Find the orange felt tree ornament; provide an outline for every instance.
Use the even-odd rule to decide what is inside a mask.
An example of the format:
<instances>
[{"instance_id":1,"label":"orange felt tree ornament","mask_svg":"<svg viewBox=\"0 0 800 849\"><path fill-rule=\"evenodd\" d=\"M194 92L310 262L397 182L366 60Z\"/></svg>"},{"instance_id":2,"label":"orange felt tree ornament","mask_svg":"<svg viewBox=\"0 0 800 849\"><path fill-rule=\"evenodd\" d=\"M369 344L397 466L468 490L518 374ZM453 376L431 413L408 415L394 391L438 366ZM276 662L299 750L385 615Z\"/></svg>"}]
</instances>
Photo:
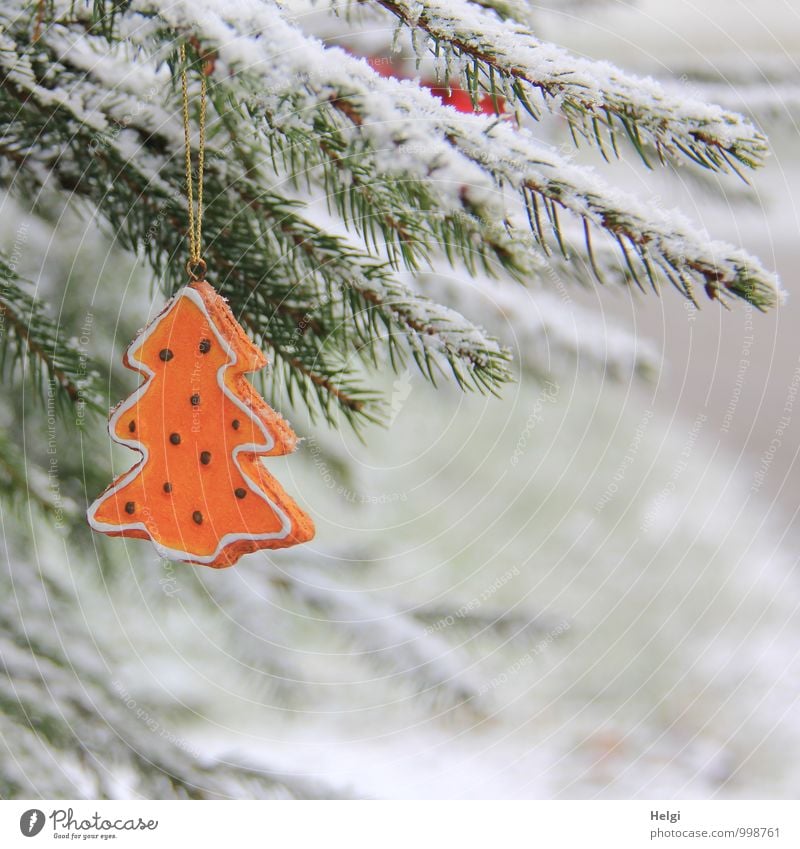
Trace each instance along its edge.
<instances>
[{"instance_id":1,"label":"orange felt tree ornament","mask_svg":"<svg viewBox=\"0 0 800 849\"><path fill-rule=\"evenodd\" d=\"M108 428L113 440L140 452L143 459L114 481L90 507L86 516L93 530L110 535L150 539L163 557L220 568L232 565L244 554L264 548L281 548L304 542L314 537L314 525L263 466L261 457L287 454L295 449L297 438L288 423L265 403L244 376L268 364L265 355L251 342L225 302L205 280L205 264L200 255L205 95L205 75L202 86L198 214L195 228L189 145L185 52L182 47L184 111L187 145L187 185L191 258L187 266L192 282L180 290L128 348L123 363L146 378L137 391L112 412Z\"/></svg>"}]
</instances>

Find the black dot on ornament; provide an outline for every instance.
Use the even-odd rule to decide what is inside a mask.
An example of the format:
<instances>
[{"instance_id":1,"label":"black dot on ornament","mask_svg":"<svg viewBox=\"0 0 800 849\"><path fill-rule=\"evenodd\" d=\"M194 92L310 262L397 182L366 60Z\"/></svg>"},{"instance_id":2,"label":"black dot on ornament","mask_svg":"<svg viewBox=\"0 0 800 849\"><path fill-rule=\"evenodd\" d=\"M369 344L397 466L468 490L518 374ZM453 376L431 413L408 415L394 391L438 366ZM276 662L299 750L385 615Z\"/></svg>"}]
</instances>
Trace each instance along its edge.
<instances>
[{"instance_id":1,"label":"black dot on ornament","mask_svg":"<svg viewBox=\"0 0 800 849\"><path fill-rule=\"evenodd\" d=\"M203 517L201 511L194 511L192 515L193 520L196 524L200 525L203 521Z\"/></svg>"},{"instance_id":2,"label":"black dot on ornament","mask_svg":"<svg viewBox=\"0 0 800 849\"><path fill-rule=\"evenodd\" d=\"M238 430L240 426L240 422L237 418L232 421L232 426L234 430Z\"/></svg>"},{"instance_id":3,"label":"black dot on ornament","mask_svg":"<svg viewBox=\"0 0 800 849\"><path fill-rule=\"evenodd\" d=\"M171 433L169 439L172 445L179 445L181 442L181 438L180 434L176 433Z\"/></svg>"},{"instance_id":4,"label":"black dot on ornament","mask_svg":"<svg viewBox=\"0 0 800 849\"><path fill-rule=\"evenodd\" d=\"M171 349L168 348L160 349L159 356L162 361L167 362L171 360L175 356Z\"/></svg>"},{"instance_id":5,"label":"black dot on ornament","mask_svg":"<svg viewBox=\"0 0 800 849\"><path fill-rule=\"evenodd\" d=\"M136 424L134 420L130 420L128 427L128 431L132 433L136 431Z\"/></svg>"},{"instance_id":6,"label":"black dot on ornament","mask_svg":"<svg viewBox=\"0 0 800 849\"><path fill-rule=\"evenodd\" d=\"M126 503L124 508L126 513L131 514L135 513L135 503L132 501L130 501Z\"/></svg>"},{"instance_id":7,"label":"black dot on ornament","mask_svg":"<svg viewBox=\"0 0 800 849\"><path fill-rule=\"evenodd\" d=\"M199 351L204 354L208 353L211 348L211 340L205 338L200 341L199 346Z\"/></svg>"},{"instance_id":8,"label":"black dot on ornament","mask_svg":"<svg viewBox=\"0 0 800 849\"><path fill-rule=\"evenodd\" d=\"M211 461L211 456L212 456L210 451L202 451L200 455L200 462L204 465L208 465Z\"/></svg>"},{"instance_id":9,"label":"black dot on ornament","mask_svg":"<svg viewBox=\"0 0 800 849\"><path fill-rule=\"evenodd\" d=\"M192 406L199 406L200 402L200 396L197 392L190 397L190 401Z\"/></svg>"},{"instance_id":10,"label":"black dot on ornament","mask_svg":"<svg viewBox=\"0 0 800 849\"><path fill-rule=\"evenodd\" d=\"M240 487L234 490L235 496L240 499L242 499L246 497L247 493L245 489Z\"/></svg>"},{"instance_id":11,"label":"black dot on ornament","mask_svg":"<svg viewBox=\"0 0 800 849\"><path fill-rule=\"evenodd\" d=\"M171 493L172 491L172 484L169 482L165 482L163 485L163 491L166 493Z\"/></svg>"}]
</instances>

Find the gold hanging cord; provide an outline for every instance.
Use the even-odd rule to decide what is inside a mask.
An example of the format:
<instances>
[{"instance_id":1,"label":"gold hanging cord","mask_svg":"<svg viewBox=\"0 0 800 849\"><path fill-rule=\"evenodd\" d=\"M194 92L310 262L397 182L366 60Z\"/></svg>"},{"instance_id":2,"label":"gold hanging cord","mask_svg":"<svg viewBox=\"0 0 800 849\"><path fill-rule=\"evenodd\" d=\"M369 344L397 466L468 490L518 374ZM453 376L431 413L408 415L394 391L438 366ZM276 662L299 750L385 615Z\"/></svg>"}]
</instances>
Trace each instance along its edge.
<instances>
[{"instance_id":1,"label":"gold hanging cord","mask_svg":"<svg viewBox=\"0 0 800 849\"><path fill-rule=\"evenodd\" d=\"M32 37L32 43L37 43L40 39L46 11L46 0L38 0L34 29Z\"/></svg>"},{"instance_id":2,"label":"gold hanging cord","mask_svg":"<svg viewBox=\"0 0 800 849\"><path fill-rule=\"evenodd\" d=\"M190 258L186 265L187 272L193 281L204 280L207 266L201 255L202 222L203 212L203 184L205 141L206 101L207 77L205 62L201 76L201 86L197 183L197 211L195 215L191 152L191 145L188 90L186 66L186 52L185 45L181 43L180 50L182 95L183 99L183 118L185 145L186 184L188 212Z\"/></svg>"}]
</instances>

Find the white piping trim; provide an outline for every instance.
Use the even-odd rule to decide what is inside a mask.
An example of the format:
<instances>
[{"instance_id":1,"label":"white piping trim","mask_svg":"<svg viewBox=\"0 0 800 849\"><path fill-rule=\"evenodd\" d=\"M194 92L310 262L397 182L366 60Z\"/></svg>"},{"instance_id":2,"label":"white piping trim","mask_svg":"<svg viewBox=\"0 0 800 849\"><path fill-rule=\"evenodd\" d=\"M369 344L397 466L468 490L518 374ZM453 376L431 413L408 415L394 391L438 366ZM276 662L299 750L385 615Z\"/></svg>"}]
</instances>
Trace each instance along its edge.
<instances>
[{"instance_id":1,"label":"white piping trim","mask_svg":"<svg viewBox=\"0 0 800 849\"><path fill-rule=\"evenodd\" d=\"M97 532L118 532L136 529L145 532L162 557L180 561L205 564L214 562L224 549L235 542L287 538L292 528L291 519L250 478L239 465L238 454L242 452L265 453L271 451L276 441L256 415L230 391L224 381L225 371L237 363L236 353L219 331L200 294L187 285L175 295L172 301L162 312L130 345L127 352L129 361L137 370L146 375L146 379L134 393L115 410L109 420L108 429L112 440L142 454L142 459L131 468L119 481L94 501L87 511L87 518L91 527ZM146 465L149 455L146 446L139 441L119 437L116 432L116 425L122 416L135 405L147 389L155 374L149 367L134 356L137 351L184 297L189 298L201 311L230 360L217 370L217 382L224 395L236 405L249 419L257 424L265 440L265 444L250 443L235 447L232 453L234 463L251 490L265 501L280 518L282 523L281 531L265 534L240 534L232 533L224 535L212 555L195 555L190 552L166 547L154 539L145 523L139 522L123 525L108 524L95 519L96 512L102 504L134 479Z\"/></svg>"}]
</instances>

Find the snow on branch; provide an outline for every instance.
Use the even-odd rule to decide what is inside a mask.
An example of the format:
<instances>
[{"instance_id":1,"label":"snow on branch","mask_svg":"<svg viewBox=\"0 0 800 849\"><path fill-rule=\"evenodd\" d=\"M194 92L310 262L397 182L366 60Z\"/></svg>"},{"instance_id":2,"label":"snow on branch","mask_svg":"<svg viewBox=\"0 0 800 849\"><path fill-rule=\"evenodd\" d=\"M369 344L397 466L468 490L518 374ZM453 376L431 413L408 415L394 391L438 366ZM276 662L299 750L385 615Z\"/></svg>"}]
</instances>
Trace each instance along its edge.
<instances>
[{"instance_id":1,"label":"snow on branch","mask_svg":"<svg viewBox=\"0 0 800 849\"><path fill-rule=\"evenodd\" d=\"M654 347L606 318L600 321L587 309L571 302L566 310L563 298L569 298L564 288L559 295L541 288L524 288L506 281L493 281L479 276L468 281L437 273L424 273L417 278L420 289L435 298L452 304L462 312L481 316L481 321L491 333L510 347L522 370L543 381L564 372L565 365L579 362L582 369L592 368L610 378L627 381L635 374L649 377L657 372L660 358ZM554 257L542 264L543 287L554 277L562 287L559 272L562 267Z\"/></svg>"},{"instance_id":2,"label":"snow on branch","mask_svg":"<svg viewBox=\"0 0 800 849\"><path fill-rule=\"evenodd\" d=\"M74 340L63 339L62 328L47 315L41 302L22 287L31 285L18 277L9 258L0 252L0 375L7 379L18 365L48 397L53 399L54 411L78 410L82 413L87 408L97 411L102 408L100 388L99 370L84 352L80 351Z\"/></svg>"},{"instance_id":3,"label":"snow on branch","mask_svg":"<svg viewBox=\"0 0 800 849\"><path fill-rule=\"evenodd\" d=\"M761 124L769 128L794 128L800 113L800 81L796 64L790 56L779 54L742 57L741 52L714 58L713 62L694 62L681 58L670 63L672 77L678 77L698 96L721 104L725 107L752 116ZM664 79L665 86L674 85L674 79Z\"/></svg>"},{"instance_id":4,"label":"snow on branch","mask_svg":"<svg viewBox=\"0 0 800 849\"><path fill-rule=\"evenodd\" d=\"M0 105L4 111L1 155L15 171L15 186L34 189L52 177L61 188L100 206L123 245L141 253L174 286L183 283L172 256L183 249L182 139L176 99L162 103L170 78L163 60L174 61L177 38L191 39L191 53L215 51L207 180L207 253L238 313L254 335L273 348L277 369L290 391L329 416L341 409L350 420L374 417L376 399L347 361L353 351L369 366L380 349L396 366L409 351L429 378L446 363L461 385L491 390L508 377L507 354L485 331L448 307L428 301L400 282L396 271L404 266L416 272L444 258L474 275L503 272L524 280L541 278L543 258L579 281L589 268L597 278L633 281L643 288L668 280L690 299L700 287L712 298L740 297L764 309L779 299L778 280L745 252L707 238L681 216L654 208L614 189L510 122L457 112L412 82L380 77L366 63L338 49L330 49L286 21L278 8L262 0L242 0L233 5L214 0L180 0L166 7L151 0L138 0L118 19L120 41L106 41L79 17L49 26L37 47L38 59L16 49L10 25L0 46ZM296 209L323 191L329 202L330 218L318 224ZM609 276L609 245L615 247L617 268ZM291 194L300 182L306 185L301 203ZM42 55L47 59L47 74L37 71Z\"/></svg>"},{"instance_id":5,"label":"snow on branch","mask_svg":"<svg viewBox=\"0 0 800 849\"><path fill-rule=\"evenodd\" d=\"M496 180L507 182L521 192L526 201L534 233L542 246L547 247L545 229L549 226L564 253L557 210L566 210L584 221L586 248L592 265L596 267L591 238L591 226L616 240L636 282L643 278L656 288L656 269L688 298L695 300L694 284L699 284L713 300L735 295L762 309L775 306L781 297L780 284L775 274L766 270L755 257L724 242L712 240L677 211L663 210L607 185L590 169L572 164L559 153L540 144L524 129L517 130L506 124L496 124L482 133L471 121L463 120L453 127L447 139L472 161L484 163ZM491 152L496 144L505 152L499 157Z\"/></svg>"},{"instance_id":6,"label":"snow on branch","mask_svg":"<svg viewBox=\"0 0 800 849\"><path fill-rule=\"evenodd\" d=\"M218 799L223 798L339 798L341 791L302 776L239 766L203 755L185 735L186 725L173 725L170 719L175 700L143 696L140 681L127 679L120 657L112 657L108 645L98 652L98 644L82 617L75 618L72 613L88 602L97 610L109 608L109 585L100 585L92 574L84 574L79 598L71 581L63 579L63 559L44 553L40 546L35 566L20 552L12 561L4 555L0 561L0 694L4 708L0 715L0 782L4 798L117 798L121 797ZM147 635L142 633L140 643L146 643Z\"/></svg>"},{"instance_id":7,"label":"snow on branch","mask_svg":"<svg viewBox=\"0 0 800 849\"><path fill-rule=\"evenodd\" d=\"M375 397L353 385L348 369L331 353L330 338L354 331L360 343L353 350L367 362L374 361L376 348L384 347L397 366L409 351L427 377L447 368L462 386L492 391L509 377L506 352L476 326L450 308L431 302L400 282L386 260L350 239L330 234L297 214L292 203L264 190L262 175L248 164L267 157L259 142L245 149L237 134L253 139L252 127L230 124L240 114L236 111L225 114L233 133L208 150L207 197L215 199L206 208L207 257L253 333L273 347L285 384L309 402L315 397L328 417L338 407L350 417L372 417ZM21 104L42 114L42 132L56 143L33 149L21 137L12 144L29 172L42 178L52 170L65 188L98 204L110 219L122 243L146 254L156 269L181 286L180 263L169 260L181 247L186 224L181 209L182 161L170 152L181 150L182 138L174 115L140 93L143 76L125 78L124 58L98 49L90 36L69 36L57 25L41 40L61 58L50 60L62 86L57 93L37 84L30 68L7 50L0 59L6 68L0 99L7 98L8 115L16 115ZM87 146L94 153L89 167L81 165Z\"/></svg>"},{"instance_id":8,"label":"snow on branch","mask_svg":"<svg viewBox=\"0 0 800 849\"><path fill-rule=\"evenodd\" d=\"M683 156L705 167L722 171L734 168L732 160L752 168L762 165L767 152L766 138L742 116L687 96L673 95L653 79L633 76L608 63L582 59L555 45L539 40L520 24L503 20L465 0L374 0L404 24L429 36L429 48L436 56L444 56L447 74L455 67L465 88L476 97L479 89L504 95L538 119L541 112L529 96L534 89L548 108L564 113L572 129L607 153L606 143L616 152L616 135L621 129L647 163L647 142L655 148L659 158Z\"/></svg>"},{"instance_id":9,"label":"snow on branch","mask_svg":"<svg viewBox=\"0 0 800 849\"><path fill-rule=\"evenodd\" d=\"M327 49L286 22L273 7L255 1L230 7L206 0L202 16L177 3L161 14L178 30L197 19L203 23L198 35L216 49L222 62L237 73L239 79L261 93L256 107L271 111L270 128L300 133L308 146L319 145L320 127L315 121L331 105L349 124L354 136L325 123L325 138L335 138L344 162L352 158L373 174L374 181L401 186L400 192L422 183L433 198L437 212L483 239L494 233L510 239L516 250L524 249L524 234L512 232L504 190L509 187L526 203L534 242L546 251L559 250L570 256L560 214L566 210L583 226L585 258L599 271L591 238L593 229L614 241L633 281L656 288L659 277L672 283L687 297L695 300L695 288L702 288L710 298L740 297L762 309L775 305L780 297L777 278L746 252L708 238L679 214L660 210L606 185L592 170L572 164L567 158L534 139L530 132L484 116L457 113L411 82L378 77L367 64L336 49ZM258 32L257 40L245 34ZM304 81L298 92L297 79Z\"/></svg>"},{"instance_id":10,"label":"snow on branch","mask_svg":"<svg viewBox=\"0 0 800 849\"><path fill-rule=\"evenodd\" d=\"M298 554L289 570L281 570L278 576L266 574L256 577L251 587L267 598L279 589L294 600L305 617L313 617L324 623L337 637L352 645L352 654L371 663L383 679L396 685L412 685L416 697L443 698L453 705L469 702L474 711L481 709L483 701L479 695L480 681L458 648L432 631L423 629L412 614L373 593L354 592L351 587L332 578L311 559ZM263 611L255 610L252 625L248 620L249 599L245 605L231 592L228 599L229 605L236 605L237 617L253 633L260 634L264 627ZM396 696L399 701L409 697L405 694Z\"/></svg>"}]
</instances>

